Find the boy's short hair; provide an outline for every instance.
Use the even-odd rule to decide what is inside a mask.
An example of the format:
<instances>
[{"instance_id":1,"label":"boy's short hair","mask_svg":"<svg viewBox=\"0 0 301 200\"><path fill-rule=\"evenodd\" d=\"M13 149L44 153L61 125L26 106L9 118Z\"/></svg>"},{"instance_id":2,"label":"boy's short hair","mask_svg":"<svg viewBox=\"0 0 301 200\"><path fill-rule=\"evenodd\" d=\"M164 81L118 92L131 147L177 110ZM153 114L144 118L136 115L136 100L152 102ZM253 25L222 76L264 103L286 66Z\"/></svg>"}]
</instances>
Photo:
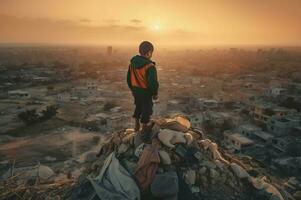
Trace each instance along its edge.
<instances>
[{"instance_id":1,"label":"boy's short hair","mask_svg":"<svg viewBox=\"0 0 301 200\"><path fill-rule=\"evenodd\" d=\"M139 46L139 53L142 55L146 55L149 51L153 51L154 49L154 47L152 43L148 41L143 41Z\"/></svg>"}]
</instances>

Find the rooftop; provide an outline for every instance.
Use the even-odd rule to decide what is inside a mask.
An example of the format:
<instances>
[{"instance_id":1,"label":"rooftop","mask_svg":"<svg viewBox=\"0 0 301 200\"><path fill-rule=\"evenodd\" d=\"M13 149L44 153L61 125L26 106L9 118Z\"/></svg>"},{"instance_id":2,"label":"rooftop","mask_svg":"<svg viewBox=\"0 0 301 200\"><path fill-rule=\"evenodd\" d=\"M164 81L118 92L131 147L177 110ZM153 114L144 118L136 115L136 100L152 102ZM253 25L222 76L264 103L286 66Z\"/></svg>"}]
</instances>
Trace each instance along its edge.
<instances>
[{"instance_id":1,"label":"rooftop","mask_svg":"<svg viewBox=\"0 0 301 200\"><path fill-rule=\"evenodd\" d=\"M242 125L238 128L243 128L243 129L251 131L252 130L261 130L261 128L255 125L251 124L244 124Z\"/></svg>"},{"instance_id":2,"label":"rooftop","mask_svg":"<svg viewBox=\"0 0 301 200\"><path fill-rule=\"evenodd\" d=\"M258 137L263 139L264 140L268 140L274 138L274 136L266 132L262 131L257 131L252 134L256 135Z\"/></svg>"},{"instance_id":3,"label":"rooftop","mask_svg":"<svg viewBox=\"0 0 301 200\"><path fill-rule=\"evenodd\" d=\"M235 133L229 136L229 138L231 138L237 141L242 144L246 145L247 144L252 144L254 143L253 140L250 139L238 133Z\"/></svg>"}]
</instances>

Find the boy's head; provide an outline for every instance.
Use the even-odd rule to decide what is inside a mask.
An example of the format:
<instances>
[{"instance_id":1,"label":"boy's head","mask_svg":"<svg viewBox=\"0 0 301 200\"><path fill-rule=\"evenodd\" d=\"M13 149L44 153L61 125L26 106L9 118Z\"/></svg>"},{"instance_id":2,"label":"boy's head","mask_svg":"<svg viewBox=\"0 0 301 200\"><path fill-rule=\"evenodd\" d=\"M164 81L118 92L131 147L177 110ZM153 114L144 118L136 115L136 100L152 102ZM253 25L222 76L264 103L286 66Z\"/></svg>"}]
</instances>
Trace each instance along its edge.
<instances>
[{"instance_id":1,"label":"boy's head","mask_svg":"<svg viewBox=\"0 0 301 200\"><path fill-rule=\"evenodd\" d=\"M140 55L149 59L152 57L152 54L154 50L154 48L153 44L148 41L143 41L139 46L139 51Z\"/></svg>"}]
</instances>

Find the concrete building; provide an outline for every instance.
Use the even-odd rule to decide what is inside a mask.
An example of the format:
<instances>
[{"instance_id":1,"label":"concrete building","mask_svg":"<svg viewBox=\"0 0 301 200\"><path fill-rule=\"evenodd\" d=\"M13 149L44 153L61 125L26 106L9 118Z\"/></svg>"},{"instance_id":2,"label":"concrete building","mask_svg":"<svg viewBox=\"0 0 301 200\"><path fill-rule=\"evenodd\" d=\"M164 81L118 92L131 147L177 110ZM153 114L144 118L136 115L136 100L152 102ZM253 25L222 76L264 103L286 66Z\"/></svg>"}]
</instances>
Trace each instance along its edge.
<instances>
[{"instance_id":1,"label":"concrete building","mask_svg":"<svg viewBox=\"0 0 301 200\"><path fill-rule=\"evenodd\" d=\"M277 116L273 116L267 123L267 127L268 131L278 136L290 134L293 129L293 128L298 127L301 125L301 114L295 113L296 114L292 114L285 116L281 117Z\"/></svg>"},{"instance_id":2,"label":"concrete building","mask_svg":"<svg viewBox=\"0 0 301 200\"><path fill-rule=\"evenodd\" d=\"M272 146L276 151L277 149L278 153L284 153L286 151L287 147L290 143L290 141L285 138L283 138L279 137L281 138L274 138L272 141Z\"/></svg>"},{"instance_id":3,"label":"concrete building","mask_svg":"<svg viewBox=\"0 0 301 200\"><path fill-rule=\"evenodd\" d=\"M253 109L252 112L254 120L262 124L267 124L267 123L271 117L278 116L283 117L281 116L285 116L291 113L294 113L295 111L294 109L290 109L273 105L274 104L264 103L256 103L253 105Z\"/></svg>"},{"instance_id":4,"label":"concrete building","mask_svg":"<svg viewBox=\"0 0 301 200\"><path fill-rule=\"evenodd\" d=\"M267 95L276 96L283 95L287 94L288 90L284 88L276 87L271 87L273 88L269 89L267 93L269 94Z\"/></svg>"},{"instance_id":5,"label":"concrete building","mask_svg":"<svg viewBox=\"0 0 301 200\"><path fill-rule=\"evenodd\" d=\"M262 103L258 103L260 104L256 104L254 105L253 116L254 120L260 123L265 124L266 124L266 123L270 117L274 114L270 104Z\"/></svg>"},{"instance_id":6,"label":"concrete building","mask_svg":"<svg viewBox=\"0 0 301 200\"><path fill-rule=\"evenodd\" d=\"M229 149L233 149L239 151L245 150L245 148L247 148L253 145L254 145L254 141L238 133L233 133L229 131L225 131L224 134L224 142L225 146Z\"/></svg>"},{"instance_id":7,"label":"concrete building","mask_svg":"<svg viewBox=\"0 0 301 200\"><path fill-rule=\"evenodd\" d=\"M30 98L30 94L26 91L20 90L15 90L13 91L8 91L8 96L11 98L19 98L17 99L22 98Z\"/></svg>"},{"instance_id":8,"label":"concrete building","mask_svg":"<svg viewBox=\"0 0 301 200\"><path fill-rule=\"evenodd\" d=\"M261 131L261 128L258 127L254 125L250 124L245 124L238 127L238 132L243 135L247 137L251 137L256 131Z\"/></svg>"},{"instance_id":9,"label":"concrete building","mask_svg":"<svg viewBox=\"0 0 301 200\"><path fill-rule=\"evenodd\" d=\"M96 90L98 88L98 84L96 80L88 80L86 83L86 88L89 90Z\"/></svg>"},{"instance_id":10,"label":"concrete building","mask_svg":"<svg viewBox=\"0 0 301 200\"><path fill-rule=\"evenodd\" d=\"M274 114L276 116L281 116L279 117L285 116L289 114L295 113L296 111L296 110L283 107L280 107L278 106L273 108Z\"/></svg>"},{"instance_id":11,"label":"concrete building","mask_svg":"<svg viewBox=\"0 0 301 200\"><path fill-rule=\"evenodd\" d=\"M204 109L214 109L218 108L218 101L211 99L206 99L200 98L198 99L200 107Z\"/></svg>"},{"instance_id":12,"label":"concrete building","mask_svg":"<svg viewBox=\"0 0 301 200\"><path fill-rule=\"evenodd\" d=\"M260 131L257 131L253 132L253 133L251 137L253 139L260 142L265 144L267 145L271 144L273 139L274 139L274 136L264 131L258 130Z\"/></svg>"},{"instance_id":13,"label":"concrete building","mask_svg":"<svg viewBox=\"0 0 301 200\"><path fill-rule=\"evenodd\" d=\"M207 121L213 126L219 127L223 125L226 120L231 120L231 115L229 113L221 112L210 111L206 111L205 113L204 111L204 120Z\"/></svg>"},{"instance_id":14,"label":"concrete building","mask_svg":"<svg viewBox=\"0 0 301 200\"><path fill-rule=\"evenodd\" d=\"M69 93L60 93L58 94L57 95L57 101L62 103L66 102L70 102L71 98L71 94Z\"/></svg>"}]
</instances>

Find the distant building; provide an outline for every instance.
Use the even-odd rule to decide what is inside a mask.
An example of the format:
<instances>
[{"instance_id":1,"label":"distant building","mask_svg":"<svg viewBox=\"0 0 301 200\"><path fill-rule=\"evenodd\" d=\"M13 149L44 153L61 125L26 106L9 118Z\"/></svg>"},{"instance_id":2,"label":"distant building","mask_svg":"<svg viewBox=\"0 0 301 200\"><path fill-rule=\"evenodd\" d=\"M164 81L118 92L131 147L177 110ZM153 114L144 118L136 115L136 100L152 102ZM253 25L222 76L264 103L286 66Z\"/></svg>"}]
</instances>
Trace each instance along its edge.
<instances>
[{"instance_id":1,"label":"distant building","mask_svg":"<svg viewBox=\"0 0 301 200\"><path fill-rule=\"evenodd\" d=\"M255 104L254 107L253 116L255 121L259 122L263 124L267 124L266 123L271 116L273 115L273 111L270 109L270 105L269 104L265 104L259 103L261 104Z\"/></svg>"},{"instance_id":2,"label":"distant building","mask_svg":"<svg viewBox=\"0 0 301 200\"><path fill-rule=\"evenodd\" d=\"M250 124L245 124L238 127L238 132L243 135L249 137L250 137L257 131L261 131L261 128L258 127L254 125Z\"/></svg>"},{"instance_id":3,"label":"distant building","mask_svg":"<svg viewBox=\"0 0 301 200\"><path fill-rule=\"evenodd\" d=\"M8 91L8 96L11 98L30 98L30 96L28 92L27 91L19 90L15 90L13 91Z\"/></svg>"},{"instance_id":4,"label":"distant building","mask_svg":"<svg viewBox=\"0 0 301 200\"><path fill-rule=\"evenodd\" d=\"M274 87L268 90L268 94L274 96L284 95L287 94L288 90L284 88L276 87Z\"/></svg>"},{"instance_id":5,"label":"distant building","mask_svg":"<svg viewBox=\"0 0 301 200\"><path fill-rule=\"evenodd\" d=\"M259 142L266 144L271 144L274 138L274 136L264 131L256 131L252 134L251 138L257 141L261 141Z\"/></svg>"},{"instance_id":6,"label":"distant building","mask_svg":"<svg viewBox=\"0 0 301 200\"><path fill-rule=\"evenodd\" d=\"M211 125L215 127L219 127L223 125L224 124L226 120L230 120L231 119L231 115L229 113L221 112L207 111L205 112L204 113L204 120L209 122Z\"/></svg>"},{"instance_id":7,"label":"distant building","mask_svg":"<svg viewBox=\"0 0 301 200\"><path fill-rule=\"evenodd\" d=\"M107 49L106 55L109 56L111 56L113 52L113 47L112 46L108 46Z\"/></svg>"},{"instance_id":8,"label":"distant building","mask_svg":"<svg viewBox=\"0 0 301 200\"><path fill-rule=\"evenodd\" d=\"M201 107L201 108L206 109L214 109L218 108L218 101L211 99L204 99L200 98L199 100L198 98L199 103Z\"/></svg>"},{"instance_id":9,"label":"distant building","mask_svg":"<svg viewBox=\"0 0 301 200\"><path fill-rule=\"evenodd\" d=\"M50 81L50 78L48 77L35 77L34 76L33 81L38 82L46 82Z\"/></svg>"},{"instance_id":10,"label":"distant building","mask_svg":"<svg viewBox=\"0 0 301 200\"><path fill-rule=\"evenodd\" d=\"M225 131L224 134L224 143L227 148L232 149L239 151L244 150L244 149L249 147L253 145L254 145L254 141L238 133L233 133L229 131Z\"/></svg>"},{"instance_id":11,"label":"distant building","mask_svg":"<svg viewBox=\"0 0 301 200\"><path fill-rule=\"evenodd\" d=\"M87 81L86 86L87 89L90 90L96 90L98 87L97 81L95 81L89 80L91 81Z\"/></svg>"},{"instance_id":12,"label":"distant building","mask_svg":"<svg viewBox=\"0 0 301 200\"><path fill-rule=\"evenodd\" d=\"M281 138L281 137L279 138L274 138L272 141L272 146L274 149L272 150L277 150L276 152L280 154L280 153L284 153L285 152L287 148L290 143L290 141L285 138Z\"/></svg>"},{"instance_id":13,"label":"distant building","mask_svg":"<svg viewBox=\"0 0 301 200\"><path fill-rule=\"evenodd\" d=\"M59 102L63 102L61 103L66 102L70 102L71 98L71 94L69 93L61 93L57 95L57 101Z\"/></svg>"},{"instance_id":14,"label":"distant building","mask_svg":"<svg viewBox=\"0 0 301 200\"><path fill-rule=\"evenodd\" d=\"M294 113L296 114L291 114L283 117L275 116L272 117L267 123L267 127L268 131L278 136L290 134L293 129L297 127L300 127L301 123L301 114L300 114Z\"/></svg>"},{"instance_id":15,"label":"distant building","mask_svg":"<svg viewBox=\"0 0 301 200\"><path fill-rule=\"evenodd\" d=\"M255 121L260 122L258 123L264 124L266 125L269 119L273 116L285 116L291 113L294 113L295 111L294 109L290 109L273 105L268 103L257 103L253 106L252 111L252 113Z\"/></svg>"},{"instance_id":16,"label":"distant building","mask_svg":"<svg viewBox=\"0 0 301 200\"><path fill-rule=\"evenodd\" d=\"M253 83L246 83L242 86L245 88L252 88L253 87Z\"/></svg>"}]
</instances>

